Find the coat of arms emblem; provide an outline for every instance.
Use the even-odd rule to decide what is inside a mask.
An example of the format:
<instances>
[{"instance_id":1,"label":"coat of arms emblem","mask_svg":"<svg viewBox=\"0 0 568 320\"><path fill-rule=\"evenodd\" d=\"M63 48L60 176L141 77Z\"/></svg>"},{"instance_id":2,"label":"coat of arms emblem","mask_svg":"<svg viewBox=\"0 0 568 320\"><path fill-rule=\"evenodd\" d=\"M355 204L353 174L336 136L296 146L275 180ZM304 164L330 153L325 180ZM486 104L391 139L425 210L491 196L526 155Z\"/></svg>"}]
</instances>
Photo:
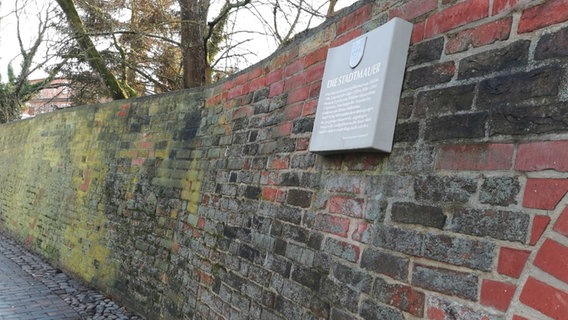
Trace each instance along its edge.
<instances>
[{"instance_id":1,"label":"coat of arms emblem","mask_svg":"<svg viewBox=\"0 0 568 320\"><path fill-rule=\"evenodd\" d=\"M355 40L352 44L351 48L351 52L350 56L349 65L352 69L356 67L361 61L363 57L365 49L366 41L366 36L365 36Z\"/></svg>"}]
</instances>

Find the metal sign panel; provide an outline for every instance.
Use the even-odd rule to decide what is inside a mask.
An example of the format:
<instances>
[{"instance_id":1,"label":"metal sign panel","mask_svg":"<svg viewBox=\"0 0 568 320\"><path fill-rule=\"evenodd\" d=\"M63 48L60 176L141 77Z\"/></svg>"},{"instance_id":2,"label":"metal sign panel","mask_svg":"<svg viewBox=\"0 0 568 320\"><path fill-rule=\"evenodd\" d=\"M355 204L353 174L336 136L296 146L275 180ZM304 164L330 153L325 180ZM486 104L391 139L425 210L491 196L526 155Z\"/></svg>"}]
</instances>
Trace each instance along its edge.
<instances>
[{"instance_id":1,"label":"metal sign panel","mask_svg":"<svg viewBox=\"0 0 568 320\"><path fill-rule=\"evenodd\" d=\"M316 153L334 153L345 151L363 150L391 152L402 84L412 28L412 24L401 19L395 18L387 23L341 46L329 49L327 57L309 150Z\"/></svg>"}]
</instances>

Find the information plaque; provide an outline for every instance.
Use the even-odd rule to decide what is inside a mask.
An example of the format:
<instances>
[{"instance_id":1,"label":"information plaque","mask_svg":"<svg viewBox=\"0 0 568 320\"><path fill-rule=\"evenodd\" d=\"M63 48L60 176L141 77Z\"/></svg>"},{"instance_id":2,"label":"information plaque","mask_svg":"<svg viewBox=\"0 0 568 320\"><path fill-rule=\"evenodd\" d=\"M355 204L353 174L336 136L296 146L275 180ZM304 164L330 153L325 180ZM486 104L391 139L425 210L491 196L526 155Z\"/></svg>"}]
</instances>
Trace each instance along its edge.
<instances>
[{"instance_id":1,"label":"information plaque","mask_svg":"<svg viewBox=\"0 0 568 320\"><path fill-rule=\"evenodd\" d=\"M398 108L412 28L412 24L395 17L387 23L343 45L329 49L327 57L309 150L315 153L332 153L357 150L391 152Z\"/></svg>"}]
</instances>

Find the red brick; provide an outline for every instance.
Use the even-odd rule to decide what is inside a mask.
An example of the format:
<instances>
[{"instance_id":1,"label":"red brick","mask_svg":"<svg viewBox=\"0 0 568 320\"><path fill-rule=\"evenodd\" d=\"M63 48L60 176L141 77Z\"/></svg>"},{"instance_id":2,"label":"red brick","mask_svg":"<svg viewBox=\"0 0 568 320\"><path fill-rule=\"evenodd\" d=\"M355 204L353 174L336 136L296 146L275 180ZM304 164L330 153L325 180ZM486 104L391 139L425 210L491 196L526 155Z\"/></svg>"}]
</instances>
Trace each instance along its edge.
<instances>
[{"instance_id":1,"label":"red brick","mask_svg":"<svg viewBox=\"0 0 568 320\"><path fill-rule=\"evenodd\" d=\"M300 118L302 115L303 108L303 104L299 102L299 104L290 105L284 109L285 120L291 121Z\"/></svg>"},{"instance_id":2,"label":"red brick","mask_svg":"<svg viewBox=\"0 0 568 320\"><path fill-rule=\"evenodd\" d=\"M530 245L535 245L540 239L540 238L551 220L550 217L542 215L538 215L534 217L531 232L531 238L529 242Z\"/></svg>"},{"instance_id":3,"label":"red brick","mask_svg":"<svg viewBox=\"0 0 568 320\"><path fill-rule=\"evenodd\" d=\"M415 18L419 17L432 11L438 8L438 0L412 0L398 7L394 8L390 10L389 18L391 19L395 17L398 17L409 21Z\"/></svg>"},{"instance_id":4,"label":"red brick","mask_svg":"<svg viewBox=\"0 0 568 320\"><path fill-rule=\"evenodd\" d=\"M524 304L539 311L544 314L554 319L566 319L566 315L568 315L568 293L551 286L532 277L529 277L523 288L520 298L520 301Z\"/></svg>"},{"instance_id":5,"label":"red brick","mask_svg":"<svg viewBox=\"0 0 568 320\"><path fill-rule=\"evenodd\" d=\"M298 88L293 90L289 92L288 97L288 103L291 104L297 102L302 101L308 98L310 94L310 87L308 86L303 86L305 87Z\"/></svg>"},{"instance_id":6,"label":"red brick","mask_svg":"<svg viewBox=\"0 0 568 320\"><path fill-rule=\"evenodd\" d=\"M523 270L531 252L523 250L504 247L500 249L497 271L501 274L516 278L519 278Z\"/></svg>"},{"instance_id":7,"label":"red brick","mask_svg":"<svg viewBox=\"0 0 568 320\"><path fill-rule=\"evenodd\" d=\"M368 243L369 241L370 233L369 224L366 222L362 221L357 224L356 230L352 233L351 238L356 241L363 243Z\"/></svg>"},{"instance_id":8,"label":"red brick","mask_svg":"<svg viewBox=\"0 0 568 320\"><path fill-rule=\"evenodd\" d=\"M527 9L524 11L519 22L518 33L524 33L529 32L548 26L560 23L568 20L568 1L564 0L549 0L538 6Z\"/></svg>"},{"instance_id":9,"label":"red brick","mask_svg":"<svg viewBox=\"0 0 568 320\"><path fill-rule=\"evenodd\" d=\"M337 29L337 35L340 35L350 30L360 26L366 21L370 20L372 9L372 4L367 4L349 15L343 18L339 23Z\"/></svg>"},{"instance_id":10,"label":"red brick","mask_svg":"<svg viewBox=\"0 0 568 320\"><path fill-rule=\"evenodd\" d=\"M509 17L504 19L496 21L470 29L453 34L448 37L448 41L446 45L446 53L449 54L465 51L471 46L475 48L494 43L494 42L508 39L511 31L512 19L513 18Z\"/></svg>"},{"instance_id":11,"label":"red brick","mask_svg":"<svg viewBox=\"0 0 568 320\"><path fill-rule=\"evenodd\" d=\"M477 144L473 145L443 146L440 150L436 165L436 169L455 170L503 170L511 168L514 148L512 144Z\"/></svg>"},{"instance_id":12,"label":"red brick","mask_svg":"<svg viewBox=\"0 0 568 320\"><path fill-rule=\"evenodd\" d=\"M346 196L334 196L330 198L329 205L329 213L335 213L353 217L362 217L363 213L363 206L364 204L363 199L354 198Z\"/></svg>"},{"instance_id":13,"label":"red brick","mask_svg":"<svg viewBox=\"0 0 568 320\"><path fill-rule=\"evenodd\" d=\"M264 77L260 77L252 80L249 85L249 90L251 91L255 91L259 89L264 88L266 85L266 78Z\"/></svg>"},{"instance_id":14,"label":"red brick","mask_svg":"<svg viewBox=\"0 0 568 320\"><path fill-rule=\"evenodd\" d=\"M516 286L512 284L497 281L489 280L483 280L481 288L480 299L481 304L488 306L493 307L501 311L507 311L516 290Z\"/></svg>"},{"instance_id":15,"label":"red brick","mask_svg":"<svg viewBox=\"0 0 568 320\"><path fill-rule=\"evenodd\" d=\"M567 237L568 237L568 207L564 209L564 210L556 222L553 228L553 230ZM550 222L550 217L549 220Z\"/></svg>"},{"instance_id":16,"label":"red brick","mask_svg":"<svg viewBox=\"0 0 568 320\"><path fill-rule=\"evenodd\" d=\"M287 91L300 87L306 84L306 76L307 76L306 72L303 72L286 79L285 81L284 90Z\"/></svg>"},{"instance_id":17,"label":"red brick","mask_svg":"<svg viewBox=\"0 0 568 320\"><path fill-rule=\"evenodd\" d=\"M278 172L274 171L270 170L272 171L263 171L261 174L261 184L274 185L276 185L278 182L279 176Z\"/></svg>"},{"instance_id":18,"label":"red brick","mask_svg":"<svg viewBox=\"0 0 568 320\"><path fill-rule=\"evenodd\" d=\"M224 91L228 91L234 87L234 82L232 81L228 81L224 83L223 88Z\"/></svg>"},{"instance_id":19,"label":"red brick","mask_svg":"<svg viewBox=\"0 0 568 320\"><path fill-rule=\"evenodd\" d=\"M319 81L311 84L309 90L309 98L318 98L321 90L321 81Z\"/></svg>"},{"instance_id":20,"label":"red brick","mask_svg":"<svg viewBox=\"0 0 568 320\"><path fill-rule=\"evenodd\" d=\"M568 172L568 141L548 141L546 142L536 142L519 145L516 160L515 169L522 171L540 171L550 169L562 172Z\"/></svg>"},{"instance_id":21,"label":"red brick","mask_svg":"<svg viewBox=\"0 0 568 320\"><path fill-rule=\"evenodd\" d=\"M297 73L302 70L304 69L304 62L301 58L300 60L297 60L288 65L284 70L284 76L287 77Z\"/></svg>"},{"instance_id":22,"label":"red brick","mask_svg":"<svg viewBox=\"0 0 568 320\"><path fill-rule=\"evenodd\" d=\"M153 149L154 147L154 143L150 141L144 141L140 143L139 148L144 149Z\"/></svg>"},{"instance_id":23,"label":"red brick","mask_svg":"<svg viewBox=\"0 0 568 320\"><path fill-rule=\"evenodd\" d=\"M362 34L362 30L360 29L356 29L335 39L330 45L330 47L336 47L346 43L347 42L358 37Z\"/></svg>"},{"instance_id":24,"label":"red brick","mask_svg":"<svg viewBox=\"0 0 568 320\"><path fill-rule=\"evenodd\" d=\"M144 164L145 160L145 158L135 158L133 159L132 160L132 166L142 166Z\"/></svg>"},{"instance_id":25,"label":"red brick","mask_svg":"<svg viewBox=\"0 0 568 320\"><path fill-rule=\"evenodd\" d=\"M279 81L281 82L277 82L271 85L269 91L269 97L272 97L277 96L283 93L284 91L284 86L285 82L283 81Z\"/></svg>"},{"instance_id":26,"label":"red brick","mask_svg":"<svg viewBox=\"0 0 568 320\"><path fill-rule=\"evenodd\" d=\"M325 61L327 56L328 48L329 47L324 46L306 55L303 59L303 64L304 68L307 68L319 62Z\"/></svg>"},{"instance_id":27,"label":"red brick","mask_svg":"<svg viewBox=\"0 0 568 320\"><path fill-rule=\"evenodd\" d=\"M411 44L414 44L424 40L425 21L423 21L414 24L411 36Z\"/></svg>"},{"instance_id":28,"label":"red brick","mask_svg":"<svg viewBox=\"0 0 568 320\"><path fill-rule=\"evenodd\" d=\"M541 248L540 248L534 261L534 265L542 270L567 283L568 283L568 247L550 239L546 239Z\"/></svg>"},{"instance_id":29,"label":"red brick","mask_svg":"<svg viewBox=\"0 0 568 320\"><path fill-rule=\"evenodd\" d=\"M568 180L564 179L533 178L528 180L526 184L523 200L523 207L547 210L553 210L561 199L566 193L568 190Z\"/></svg>"},{"instance_id":30,"label":"red brick","mask_svg":"<svg viewBox=\"0 0 568 320\"><path fill-rule=\"evenodd\" d=\"M306 77L306 83L310 83L317 80L317 81L321 81L325 68L325 63L321 62L307 69L306 72L307 76Z\"/></svg>"},{"instance_id":31,"label":"red brick","mask_svg":"<svg viewBox=\"0 0 568 320\"><path fill-rule=\"evenodd\" d=\"M304 151L308 149L310 140L308 139L310 138L300 138L296 139L296 151Z\"/></svg>"},{"instance_id":32,"label":"red brick","mask_svg":"<svg viewBox=\"0 0 568 320\"><path fill-rule=\"evenodd\" d=\"M268 73L266 76L266 85L269 85L279 81L282 80L283 73L282 69L281 69Z\"/></svg>"},{"instance_id":33,"label":"red brick","mask_svg":"<svg viewBox=\"0 0 568 320\"><path fill-rule=\"evenodd\" d=\"M445 313L442 309L435 307L429 307L427 311L427 319L432 320L446 320Z\"/></svg>"},{"instance_id":34,"label":"red brick","mask_svg":"<svg viewBox=\"0 0 568 320\"><path fill-rule=\"evenodd\" d=\"M238 76L234 81L237 87L238 86L242 85L247 82L248 78L248 73L244 73L244 74Z\"/></svg>"},{"instance_id":35,"label":"red brick","mask_svg":"<svg viewBox=\"0 0 568 320\"><path fill-rule=\"evenodd\" d=\"M262 195L263 199L270 201L275 201L278 190L276 188L268 187L263 187L262 190Z\"/></svg>"},{"instance_id":36,"label":"red brick","mask_svg":"<svg viewBox=\"0 0 568 320\"><path fill-rule=\"evenodd\" d=\"M259 67L253 70L248 73L248 79L251 80L252 80L259 77L263 74L263 70L264 71L262 67Z\"/></svg>"},{"instance_id":37,"label":"red brick","mask_svg":"<svg viewBox=\"0 0 568 320\"><path fill-rule=\"evenodd\" d=\"M287 169L289 166L289 157L285 156L276 156L270 159L269 168L275 170L283 169Z\"/></svg>"},{"instance_id":38,"label":"red brick","mask_svg":"<svg viewBox=\"0 0 568 320\"><path fill-rule=\"evenodd\" d=\"M209 99L208 98L207 105L208 107L213 106L220 104L222 99L222 95L217 95Z\"/></svg>"},{"instance_id":39,"label":"red brick","mask_svg":"<svg viewBox=\"0 0 568 320\"><path fill-rule=\"evenodd\" d=\"M448 31L456 27L479 20L488 16L489 12L489 0L466 0L468 1L461 2L448 8L434 14L426 20L425 33L425 38L429 38Z\"/></svg>"},{"instance_id":40,"label":"red brick","mask_svg":"<svg viewBox=\"0 0 568 320\"><path fill-rule=\"evenodd\" d=\"M529 320L529 319L516 315L514 315L512 319L513 320Z\"/></svg>"},{"instance_id":41,"label":"red brick","mask_svg":"<svg viewBox=\"0 0 568 320\"><path fill-rule=\"evenodd\" d=\"M315 219L314 224L314 229L327 233L337 235L346 238L349 230L350 220L349 218L340 217L324 214L318 214Z\"/></svg>"},{"instance_id":42,"label":"red brick","mask_svg":"<svg viewBox=\"0 0 568 320\"><path fill-rule=\"evenodd\" d=\"M274 138L286 136L289 136L291 132L293 127L293 123L291 122L285 122L272 129L272 137Z\"/></svg>"},{"instance_id":43,"label":"red brick","mask_svg":"<svg viewBox=\"0 0 568 320\"><path fill-rule=\"evenodd\" d=\"M534 0L494 0L492 14L494 16L504 11L510 11L521 5L529 3Z\"/></svg>"},{"instance_id":44,"label":"red brick","mask_svg":"<svg viewBox=\"0 0 568 320\"><path fill-rule=\"evenodd\" d=\"M376 283L375 292L380 292L380 302L382 302L407 312L418 317L422 317L424 312L425 296L422 292L415 290L411 287L406 285L395 283L388 283L385 281L377 281Z\"/></svg>"},{"instance_id":45,"label":"red brick","mask_svg":"<svg viewBox=\"0 0 568 320\"><path fill-rule=\"evenodd\" d=\"M302 115L304 116L314 115L317 109L317 103L318 103L317 99L312 99L304 104L303 112Z\"/></svg>"},{"instance_id":46,"label":"red brick","mask_svg":"<svg viewBox=\"0 0 568 320\"><path fill-rule=\"evenodd\" d=\"M243 94L243 90L244 86L238 86L236 87L235 87L230 90L229 91L227 99L233 99Z\"/></svg>"}]
</instances>

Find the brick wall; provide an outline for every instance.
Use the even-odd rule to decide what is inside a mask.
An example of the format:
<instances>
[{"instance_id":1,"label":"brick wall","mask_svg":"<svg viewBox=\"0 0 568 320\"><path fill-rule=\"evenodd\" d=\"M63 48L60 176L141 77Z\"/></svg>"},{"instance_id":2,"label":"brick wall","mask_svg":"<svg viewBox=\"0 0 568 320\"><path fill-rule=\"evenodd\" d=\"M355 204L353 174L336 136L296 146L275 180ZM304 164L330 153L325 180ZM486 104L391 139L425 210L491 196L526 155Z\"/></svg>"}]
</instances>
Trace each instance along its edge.
<instances>
[{"instance_id":1,"label":"brick wall","mask_svg":"<svg viewBox=\"0 0 568 320\"><path fill-rule=\"evenodd\" d=\"M1 226L63 268L100 287L150 318L179 319L566 319L568 292L568 179L568 2L561 0L538 1L518 0L394 0L357 3L323 26L308 33L264 61L230 79L207 88L97 106L80 107L0 127L0 173L4 186L0 191ZM393 18L400 17L415 23L392 153L351 153L321 157L307 151L328 47L343 43Z\"/></svg>"}]
</instances>

